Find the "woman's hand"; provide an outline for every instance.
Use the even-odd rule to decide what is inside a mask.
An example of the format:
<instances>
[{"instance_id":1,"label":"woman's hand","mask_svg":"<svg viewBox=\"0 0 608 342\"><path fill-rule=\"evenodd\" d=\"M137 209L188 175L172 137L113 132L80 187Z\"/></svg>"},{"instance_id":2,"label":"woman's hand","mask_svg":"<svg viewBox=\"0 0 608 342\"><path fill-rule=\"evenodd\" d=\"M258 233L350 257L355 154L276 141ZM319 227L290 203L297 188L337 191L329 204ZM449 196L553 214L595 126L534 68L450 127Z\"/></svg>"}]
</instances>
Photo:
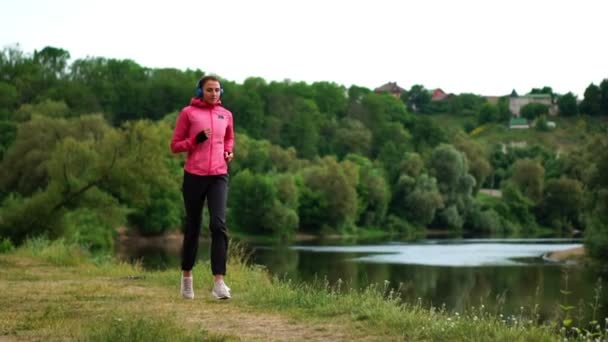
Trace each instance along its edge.
<instances>
[{"instance_id":1,"label":"woman's hand","mask_svg":"<svg viewBox=\"0 0 608 342\"><path fill-rule=\"evenodd\" d=\"M211 137L211 129L209 128L207 128L201 131L196 135L196 140L195 138L196 143L201 143Z\"/></svg>"},{"instance_id":2,"label":"woman's hand","mask_svg":"<svg viewBox=\"0 0 608 342\"><path fill-rule=\"evenodd\" d=\"M232 152L226 151L224 153L224 157L227 163L230 163L234 156Z\"/></svg>"}]
</instances>

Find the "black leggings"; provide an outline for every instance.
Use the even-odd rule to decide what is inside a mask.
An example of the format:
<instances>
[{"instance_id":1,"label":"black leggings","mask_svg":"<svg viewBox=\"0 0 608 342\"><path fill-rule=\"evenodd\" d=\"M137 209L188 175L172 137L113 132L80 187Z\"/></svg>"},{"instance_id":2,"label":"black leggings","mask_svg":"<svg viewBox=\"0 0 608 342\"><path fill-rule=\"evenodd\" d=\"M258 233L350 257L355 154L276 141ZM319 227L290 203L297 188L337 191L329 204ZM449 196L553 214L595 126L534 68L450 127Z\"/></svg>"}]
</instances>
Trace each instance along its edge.
<instances>
[{"instance_id":1,"label":"black leggings","mask_svg":"<svg viewBox=\"0 0 608 342\"><path fill-rule=\"evenodd\" d=\"M199 234L201 226L203 206L206 198L208 203L210 218L211 246L211 268L213 275L225 275L228 244L228 235L225 217L228 187L228 175L199 176L184 171L182 190L186 213L186 219L182 251L182 270L189 271L193 268L197 254Z\"/></svg>"}]
</instances>

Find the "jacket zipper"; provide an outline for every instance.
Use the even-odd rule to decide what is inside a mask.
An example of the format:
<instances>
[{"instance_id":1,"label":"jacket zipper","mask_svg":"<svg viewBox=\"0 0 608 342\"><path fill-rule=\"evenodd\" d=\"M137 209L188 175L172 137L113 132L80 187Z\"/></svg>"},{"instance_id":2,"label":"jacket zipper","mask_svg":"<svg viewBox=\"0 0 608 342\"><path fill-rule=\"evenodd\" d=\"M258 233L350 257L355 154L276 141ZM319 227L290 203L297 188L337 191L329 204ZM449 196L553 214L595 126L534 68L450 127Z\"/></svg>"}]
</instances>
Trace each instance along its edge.
<instances>
[{"instance_id":1,"label":"jacket zipper","mask_svg":"<svg viewBox=\"0 0 608 342\"><path fill-rule=\"evenodd\" d=\"M211 135L209 138L210 147L209 150L209 164L208 171L210 175L212 172L211 168L212 164L212 159L213 139L213 114L212 109L209 109L210 120L211 130Z\"/></svg>"}]
</instances>

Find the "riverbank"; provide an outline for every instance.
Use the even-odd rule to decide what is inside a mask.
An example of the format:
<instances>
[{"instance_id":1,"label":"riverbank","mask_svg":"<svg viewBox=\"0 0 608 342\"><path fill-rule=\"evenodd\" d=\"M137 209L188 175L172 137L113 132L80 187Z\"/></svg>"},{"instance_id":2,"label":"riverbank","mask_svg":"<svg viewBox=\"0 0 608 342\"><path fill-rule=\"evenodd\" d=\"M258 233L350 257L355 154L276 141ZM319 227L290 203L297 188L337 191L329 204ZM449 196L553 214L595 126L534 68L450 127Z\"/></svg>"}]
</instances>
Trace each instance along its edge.
<instances>
[{"instance_id":1,"label":"riverbank","mask_svg":"<svg viewBox=\"0 0 608 342\"><path fill-rule=\"evenodd\" d=\"M317 284L298 284L271 278L264 269L244 263L237 250L233 251L227 281L234 292L231 301L214 301L209 297L209 285L201 280L211 279L208 264L200 264L194 269L196 298L192 301L179 298L179 270L146 271L136 265L115 262L105 258L91 258L75 247L58 242L52 243L37 241L8 254L0 255L0 339L51 340L63 339L94 340L199 340L229 341L234 340L257 341L346 341L439 340L462 341L474 340L493 341L551 341L560 339L558 331L549 325L538 326L526 317L499 318L477 307L466 313L449 313L440 308L425 308L420 305L403 305L391 290L380 286L371 286L361 291L328 286L321 281Z\"/></svg>"},{"instance_id":2,"label":"riverbank","mask_svg":"<svg viewBox=\"0 0 608 342\"><path fill-rule=\"evenodd\" d=\"M586 252L584 246L580 246L582 247L578 247L560 251L555 251L547 253L543 256L543 259L553 262L572 263L578 263L585 262L586 258Z\"/></svg>"}]
</instances>

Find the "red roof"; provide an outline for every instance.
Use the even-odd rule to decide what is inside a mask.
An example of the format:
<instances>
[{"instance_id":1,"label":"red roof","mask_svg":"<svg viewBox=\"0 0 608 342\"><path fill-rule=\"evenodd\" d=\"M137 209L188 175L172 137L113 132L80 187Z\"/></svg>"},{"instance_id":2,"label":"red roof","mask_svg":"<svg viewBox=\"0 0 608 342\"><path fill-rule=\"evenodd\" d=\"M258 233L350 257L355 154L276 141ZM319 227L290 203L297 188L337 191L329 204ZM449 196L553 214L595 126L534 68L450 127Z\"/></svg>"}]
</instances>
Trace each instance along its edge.
<instances>
[{"instance_id":1,"label":"red roof","mask_svg":"<svg viewBox=\"0 0 608 342\"><path fill-rule=\"evenodd\" d=\"M396 82L389 82L375 89L374 91L378 93L381 92L389 92L394 94L397 93L399 94L406 91L406 90L398 86Z\"/></svg>"},{"instance_id":2,"label":"red roof","mask_svg":"<svg viewBox=\"0 0 608 342\"><path fill-rule=\"evenodd\" d=\"M431 96L431 101L440 101L448 98L449 96L449 95L445 93L442 89L438 88L434 90Z\"/></svg>"}]
</instances>

